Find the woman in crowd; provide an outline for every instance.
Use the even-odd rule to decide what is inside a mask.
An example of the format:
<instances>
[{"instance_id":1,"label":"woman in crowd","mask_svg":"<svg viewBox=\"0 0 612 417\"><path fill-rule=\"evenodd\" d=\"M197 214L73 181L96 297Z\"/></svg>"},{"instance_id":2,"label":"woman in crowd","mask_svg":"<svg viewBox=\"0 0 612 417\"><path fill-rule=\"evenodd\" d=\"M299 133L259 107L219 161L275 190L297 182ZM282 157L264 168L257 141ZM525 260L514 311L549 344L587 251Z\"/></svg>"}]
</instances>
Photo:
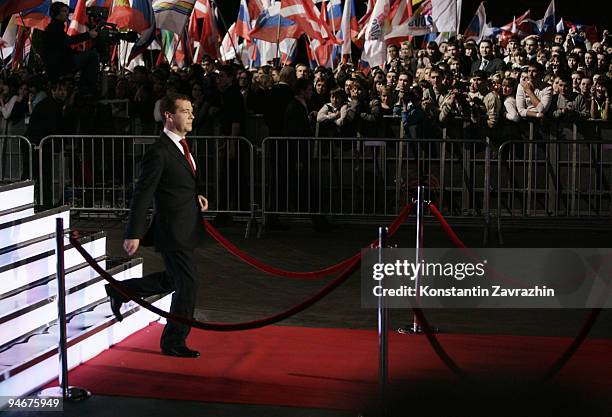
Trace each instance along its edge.
<instances>
[{"instance_id":1,"label":"woman in crowd","mask_svg":"<svg viewBox=\"0 0 612 417\"><path fill-rule=\"evenodd\" d=\"M27 83L19 81L15 79L9 79L7 84L1 86L4 90L0 97L0 108L3 119L3 126L2 133L8 135L14 135L23 136L26 130L26 124L25 122L28 111L28 105L29 89Z\"/></svg>"},{"instance_id":2,"label":"woman in crowd","mask_svg":"<svg viewBox=\"0 0 612 417\"><path fill-rule=\"evenodd\" d=\"M345 94L343 88L336 88L330 92L330 102L323 105L317 115L317 121L319 128L319 136L324 137L340 137L340 127L343 125L346 114Z\"/></svg>"}]
</instances>

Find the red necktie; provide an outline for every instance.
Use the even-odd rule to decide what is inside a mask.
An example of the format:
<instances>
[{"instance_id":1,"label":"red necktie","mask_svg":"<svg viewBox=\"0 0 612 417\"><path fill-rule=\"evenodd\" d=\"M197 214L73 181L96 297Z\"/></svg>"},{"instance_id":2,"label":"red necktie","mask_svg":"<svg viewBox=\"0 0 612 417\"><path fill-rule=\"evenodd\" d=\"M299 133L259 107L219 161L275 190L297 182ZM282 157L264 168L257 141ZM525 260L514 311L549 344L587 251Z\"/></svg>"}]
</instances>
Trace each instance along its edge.
<instances>
[{"instance_id":1,"label":"red necktie","mask_svg":"<svg viewBox=\"0 0 612 417\"><path fill-rule=\"evenodd\" d=\"M196 175L196 170L191 158L191 156L189 146L185 138L184 138L179 141L183 149L184 153L184 155L191 169L194 176Z\"/></svg>"}]
</instances>

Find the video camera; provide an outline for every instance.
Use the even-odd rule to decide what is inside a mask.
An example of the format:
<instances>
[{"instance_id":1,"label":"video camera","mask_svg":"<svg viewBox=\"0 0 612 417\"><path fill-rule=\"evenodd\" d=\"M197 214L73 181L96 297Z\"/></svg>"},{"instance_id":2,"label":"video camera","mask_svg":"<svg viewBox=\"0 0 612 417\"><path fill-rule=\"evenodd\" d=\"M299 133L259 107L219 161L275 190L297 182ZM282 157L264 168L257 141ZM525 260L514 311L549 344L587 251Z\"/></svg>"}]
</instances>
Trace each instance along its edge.
<instances>
[{"instance_id":1,"label":"video camera","mask_svg":"<svg viewBox=\"0 0 612 417\"><path fill-rule=\"evenodd\" d=\"M94 24L95 30L99 33L98 38L100 43L107 44L116 44L121 40L128 42L136 42L138 38L138 34L136 32L132 31L123 32L118 29L117 25L107 21L109 13L107 8L94 6L94 7L86 7L86 13L90 20Z\"/></svg>"}]
</instances>

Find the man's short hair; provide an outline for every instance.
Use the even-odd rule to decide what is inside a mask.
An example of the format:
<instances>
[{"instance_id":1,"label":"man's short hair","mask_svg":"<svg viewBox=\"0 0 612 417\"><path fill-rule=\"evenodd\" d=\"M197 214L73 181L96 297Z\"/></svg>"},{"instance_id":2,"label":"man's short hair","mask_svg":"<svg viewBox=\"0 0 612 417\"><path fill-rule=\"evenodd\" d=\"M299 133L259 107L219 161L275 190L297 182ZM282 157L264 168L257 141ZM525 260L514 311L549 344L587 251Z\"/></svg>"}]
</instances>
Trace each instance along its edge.
<instances>
[{"instance_id":1,"label":"man's short hair","mask_svg":"<svg viewBox=\"0 0 612 417\"><path fill-rule=\"evenodd\" d=\"M477 70L472 74L471 78L479 78L484 80L488 80L490 74L483 70Z\"/></svg>"},{"instance_id":2,"label":"man's short hair","mask_svg":"<svg viewBox=\"0 0 612 417\"><path fill-rule=\"evenodd\" d=\"M279 75L279 81L282 82L286 83L291 86L295 83L296 77L296 69L290 66L285 66L280 70Z\"/></svg>"},{"instance_id":3,"label":"man's short hair","mask_svg":"<svg viewBox=\"0 0 612 417\"><path fill-rule=\"evenodd\" d=\"M53 3L52 3L49 10L49 14L52 19L56 18L64 7L68 9L68 5L64 3L60 2L55 2Z\"/></svg>"},{"instance_id":4,"label":"man's short hair","mask_svg":"<svg viewBox=\"0 0 612 417\"><path fill-rule=\"evenodd\" d=\"M163 116L167 112L173 114L177 111L177 101L190 101L190 99L187 95L169 92L161 99L160 104L160 111Z\"/></svg>"},{"instance_id":5,"label":"man's short hair","mask_svg":"<svg viewBox=\"0 0 612 417\"><path fill-rule=\"evenodd\" d=\"M233 80L233 79L235 76L235 71L233 67L229 65L222 65L218 68L218 72L221 73L223 73L229 78Z\"/></svg>"},{"instance_id":6,"label":"man's short hair","mask_svg":"<svg viewBox=\"0 0 612 417\"><path fill-rule=\"evenodd\" d=\"M297 79L294 86L294 90L296 94L298 94L302 92L307 90L308 87L312 85L310 80L309 80L305 78L300 78L298 79Z\"/></svg>"},{"instance_id":7,"label":"man's short hair","mask_svg":"<svg viewBox=\"0 0 612 417\"><path fill-rule=\"evenodd\" d=\"M527 66L536 69L539 74L543 74L545 69L544 70L544 66L538 62L532 62Z\"/></svg>"}]
</instances>

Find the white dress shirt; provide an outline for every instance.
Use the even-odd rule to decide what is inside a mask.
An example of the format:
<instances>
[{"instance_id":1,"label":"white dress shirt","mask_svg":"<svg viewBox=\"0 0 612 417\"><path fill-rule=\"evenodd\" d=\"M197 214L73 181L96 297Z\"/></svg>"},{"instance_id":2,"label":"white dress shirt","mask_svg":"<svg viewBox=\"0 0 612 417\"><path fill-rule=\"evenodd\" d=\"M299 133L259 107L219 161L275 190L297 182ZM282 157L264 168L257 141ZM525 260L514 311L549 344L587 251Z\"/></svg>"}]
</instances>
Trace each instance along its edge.
<instances>
[{"instance_id":1,"label":"white dress shirt","mask_svg":"<svg viewBox=\"0 0 612 417\"><path fill-rule=\"evenodd\" d=\"M184 138L171 131L166 128L164 128L163 132L170 138L184 156L184 152L183 147L179 142ZM190 157L192 163L194 168L197 170L197 168L193 155L192 156L190 152L189 158Z\"/></svg>"}]
</instances>

